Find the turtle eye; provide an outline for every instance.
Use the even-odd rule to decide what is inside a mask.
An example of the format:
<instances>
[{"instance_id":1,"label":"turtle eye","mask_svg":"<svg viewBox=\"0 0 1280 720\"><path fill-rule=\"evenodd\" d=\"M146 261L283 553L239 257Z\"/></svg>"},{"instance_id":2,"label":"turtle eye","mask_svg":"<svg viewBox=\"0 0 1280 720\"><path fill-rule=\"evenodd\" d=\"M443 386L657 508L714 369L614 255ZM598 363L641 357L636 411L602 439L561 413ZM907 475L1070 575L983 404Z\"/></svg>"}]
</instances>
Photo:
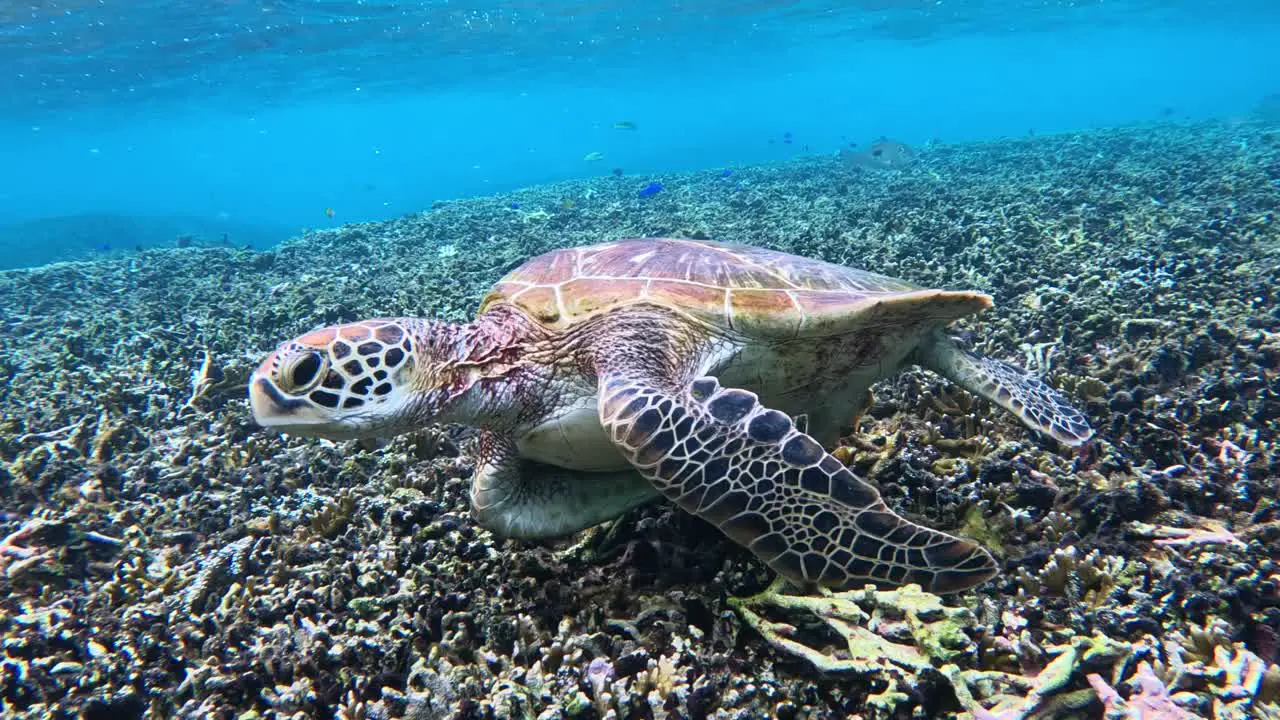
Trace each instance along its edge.
<instances>
[{"instance_id":1,"label":"turtle eye","mask_svg":"<svg viewBox=\"0 0 1280 720\"><path fill-rule=\"evenodd\" d=\"M318 351L310 351L298 358L282 375L293 391L299 391L307 388L319 378L321 370L324 364L323 358Z\"/></svg>"}]
</instances>

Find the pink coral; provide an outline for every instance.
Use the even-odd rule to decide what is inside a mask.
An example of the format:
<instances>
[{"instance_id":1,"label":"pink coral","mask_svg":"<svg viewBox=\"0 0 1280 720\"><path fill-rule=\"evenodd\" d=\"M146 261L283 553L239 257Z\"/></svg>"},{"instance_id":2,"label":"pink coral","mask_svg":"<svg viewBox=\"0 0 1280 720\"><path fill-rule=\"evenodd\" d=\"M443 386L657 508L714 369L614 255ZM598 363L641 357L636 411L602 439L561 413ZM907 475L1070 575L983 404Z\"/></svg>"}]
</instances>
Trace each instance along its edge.
<instances>
[{"instance_id":1,"label":"pink coral","mask_svg":"<svg viewBox=\"0 0 1280 720\"><path fill-rule=\"evenodd\" d=\"M1148 663L1142 662L1135 675L1138 685L1138 690L1126 700L1113 688L1096 673L1087 674L1087 679L1104 705L1107 717L1131 720L1195 720L1198 716L1177 705L1170 696L1168 688L1155 674Z\"/></svg>"}]
</instances>

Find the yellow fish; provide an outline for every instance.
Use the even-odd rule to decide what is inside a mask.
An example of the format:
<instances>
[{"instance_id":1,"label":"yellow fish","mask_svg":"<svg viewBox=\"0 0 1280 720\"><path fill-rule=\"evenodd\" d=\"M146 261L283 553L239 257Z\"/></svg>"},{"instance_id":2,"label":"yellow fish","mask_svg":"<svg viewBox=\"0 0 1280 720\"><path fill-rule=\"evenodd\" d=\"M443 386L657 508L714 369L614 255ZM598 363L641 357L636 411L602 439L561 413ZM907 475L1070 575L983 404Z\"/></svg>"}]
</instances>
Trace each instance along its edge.
<instances>
[{"instance_id":1,"label":"yellow fish","mask_svg":"<svg viewBox=\"0 0 1280 720\"><path fill-rule=\"evenodd\" d=\"M603 160L606 156L601 152L596 151L588 153L583 159L588 162L593 162Z\"/></svg>"},{"instance_id":2,"label":"yellow fish","mask_svg":"<svg viewBox=\"0 0 1280 720\"><path fill-rule=\"evenodd\" d=\"M327 218L331 219L336 215L335 211L332 207L328 207L324 209L324 213Z\"/></svg>"}]
</instances>

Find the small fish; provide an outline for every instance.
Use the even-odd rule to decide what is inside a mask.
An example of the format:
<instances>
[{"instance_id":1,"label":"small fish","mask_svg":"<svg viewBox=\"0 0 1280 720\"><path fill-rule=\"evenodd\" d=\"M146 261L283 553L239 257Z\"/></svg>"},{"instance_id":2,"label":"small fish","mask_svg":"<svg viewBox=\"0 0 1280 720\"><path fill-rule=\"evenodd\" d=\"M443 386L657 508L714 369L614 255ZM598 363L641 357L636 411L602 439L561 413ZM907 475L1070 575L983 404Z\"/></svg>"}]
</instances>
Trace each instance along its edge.
<instances>
[{"instance_id":1,"label":"small fish","mask_svg":"<svg viewBox=\"0 0 1280 720\"><path fill-rule=\"evenodd\" d=\"M563 198L559 204L560 209L565 210L573 210L577 208L577 204L575 200L571 198Z\"/></svg>"},{"instance_id":2,"label":"small fish","mask_svg":"<svg viewBox=\"0 0 1280 720\"><path fill-rule=\"evenodd\" d=\"M104 242L97 246L96 250L100 252L110 252L111 248L110 244Z\"/></svg>"},{"instance_id":3,"label":"small fish","mask_svg":"<svg viewBox=\"0 0 1280 720\"><path fill-rule=\"evenodd\" d=\"M594 162L603 160L605 156L602 152L594 151L584 156L583 160L587 162Z\"/></svg>"},{"instance_id":4,"label":"small fish","mask_svg":"<svg viewBox=\"0 0 1280 720\"><path fill-rule=\"evenodd\" d=\"M612 126L613 129L622 130L627 130L632 131L637 130L637 125L635 122L626 120L614 122Z\"/></svg>"},{"instance_id":5,"label":"small fish","mask_svg":"<svg viewBox=\"0 0 1280 720\"><path fill-rule=\"evenodd\" d=\"M516 202L512 202L509 206L511 210L518 210L522 207L520 203Z\"/></svg>"},{"instance_id":6,"label":"small fish","mask_svg":"<svg viewBox=\"0 0 1280 720\"><path fill-rule=\"evenodd\" d=\"M623 177L625 171L621 168L613 168L612 173L613 177L617 177L618 178Z\"/></svg>"},{"instance_id":7,"label":"small fish","mask_svg":"<svg viewBox=\"0 0 1280 720\"><path fill-rule=\"evenodd\" d=\"M638 192L638 197L651 197L663 191L663 185L657 182L651 182L640 190Z\"/></svg>"},{"instance_id":8,"label":"small fish","mask_svg":"<svg viewBox=\"0 0 1280 720\"><path fill-rule=\"evenodd\" d=\"M725 178L730 177L733 173L732 169L726 168L721 171L720 177Z\"/></svg>"},{"instance_id":9,"label":"small fish","mask_svg":"<svg viewBox=\"0 0 1280 720\"><path fill-rule=\"evenodd\" d=\"M326 207L323 212L326 217L330 219L334 218L336 213L332 207Z\"/></svg>"}]
</instances>

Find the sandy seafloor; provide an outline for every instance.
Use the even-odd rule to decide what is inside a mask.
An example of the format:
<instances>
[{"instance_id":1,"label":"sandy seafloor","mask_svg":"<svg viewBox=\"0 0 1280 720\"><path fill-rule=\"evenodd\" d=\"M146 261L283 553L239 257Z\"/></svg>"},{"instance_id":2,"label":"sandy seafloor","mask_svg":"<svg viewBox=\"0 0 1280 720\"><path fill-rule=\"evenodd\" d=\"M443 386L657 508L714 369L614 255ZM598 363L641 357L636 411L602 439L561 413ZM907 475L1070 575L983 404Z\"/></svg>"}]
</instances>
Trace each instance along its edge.
<instances>
[{"instance_id":1,"label":"sandy seafloor","mask_svg":"<svg viewBox=\"0 0 1280 720\"><path fill-rule=\"evenodd\" d=\"M923 149L916 164L898 173L852 169L831 158L678 176L603 178L444 204L404 219L307 233L270 252L177 249L0 274L0 507L1 714L5 717L163 718L540 718L1145 717L1280 717L1280 521L1276 487L1280 469L1280 131L1255 125L1212 125L1132 129ZM384 314L467 319L487 286L534 252L642 234L743 241L841 262L931 285L991 292L998 307L957 330L977 350L1037 369L1086 408L1100 440L1082 456L1028 433L1009 415L920 370L876 386L876 401L840 453L901 512L927 525L979 538L1000 557L1000 576L938 609L925 598L855 593L807 607L750 603L741 614L729 600L765 589L769 571L706 524L660 502L632 512L606 533L554 543L503 541L472 523L465 502L472 439L456 429L435 430L379 448L280 438L253 427L245 398L246 373L279 341L319 325ZM801 643L843 669L821 672L785 640ZM636 196L653 179L667 188L654 198ZM748 616L775 635L772 643L745 623Z\"/></svg>"}]
</instances>

